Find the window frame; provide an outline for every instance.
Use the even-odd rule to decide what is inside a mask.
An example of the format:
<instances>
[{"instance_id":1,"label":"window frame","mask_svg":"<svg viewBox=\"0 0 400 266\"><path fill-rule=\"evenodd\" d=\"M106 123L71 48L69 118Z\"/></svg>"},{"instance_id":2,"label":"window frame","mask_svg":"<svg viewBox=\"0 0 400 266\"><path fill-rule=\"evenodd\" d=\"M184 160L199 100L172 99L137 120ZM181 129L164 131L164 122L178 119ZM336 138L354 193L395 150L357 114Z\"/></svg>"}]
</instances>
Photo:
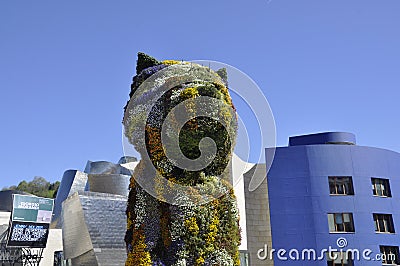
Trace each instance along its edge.
<instances>
[{"instance_id":1,"label":"window frame","mask_svg":"<svg viewBox=\"0 0 400 266\"><path fill-rule=\"evenodd\" d=\"M373 213L373 218L375 226L375 232L378 233L395 234L395 229L394 225L393 218L392 214L377 213ZM378 222L381 221L383 222L384 231L381 230L381 224ZM381 218L383 219L378 219Z\"/></svg>"},{"instance_id":2,"label":"window frame","mask_svg":"<svg viewBox=\"0 0 400 266\"><path fill-rule=\"evenodd\" d=\"M400 265L399 254L399 246L392 246L380 245L379 247L381 255L385 254L385 260L382 259L382 265ZM395 254L395 259L394 264L393 263L393 261L390 262L390 264L387 260L387 254ZM389 249L390 250L385 250L385 249ZM394 253L391 252L394 251Z\"/></svg>"},{"instance_id":3,"label":"window frame","mask_svg":"<svg viewBox=\"0 0 400 266\"><path fill-rule=\"evenodd\" d=\"M353 216L353 213L347 212L343 212L345 213L328 213L328 219L329 233L355 233L355 228ZM345 222L345 216L347 213L349 220L349 222ZM331 221L333 222L334 230L333 232L332 229L330 220ZM340 215L341 223L338 223L338 215ZM343 230L339 230L339 225L341 225L343 226ZM346 227L346 223L350 223L351 225L349 226L348 224ZM347 227L351 227L349 228L347 230ZM332 217L332 219L329 218Z\"/></svg>"},{"instance_id":4,"label":"window frame","mask_svg":"<svg viewBox=\"0 0 400 266\"><path fill-rule=\"evenodd\" d=\"M390 184L390 180L386 178L383 178L371 177L371 181L372 187L373 196L385 198L392 197L391 189ZM378 185L381 187L383 187L383 191L382 188L378 189ZM378 181L380 182L375 182ZM381 192L381 196L380 194Z\"/></svg>"},{"instance_id":5,"label":"window frame","mask_svg":"<svg viewBox=\"0 0 400 266\"><path fill-rule=\"evenodd\" d=\"M354 194L354 188L352 176L328 176L329 190L330 195L333 196L353 196ZM340 179L349 179L347 180L348 184L348 192L346 191L345 180L338 180ZM332 193L331 186L332 181L335 184L333 184L335 192L336 193ZM343 189L344 193L340 193L337 191L339 191L338 187L341 186L342 186L342 191ZM338 183L341 182L342 182L342 184Z\"/></svg>"},{"instance_id":6,"label":"window frame","mask_svg":"<svg viewBox=\"0 0 400 266\"><path fill-rule=\"evenodd\" d=\"M336 251L331 253L327 252L326 255L327 265L330 266L338 266L336 265L343 266L354 266L354 259L349 257L349 253L345 252ZM331 254L336 254L339 256L334 261ZM337 262L335 264L335 261L339 259L342 261L338 263ZM346 264L344 263L347 262Z\"/></svg>"}]
</instances>

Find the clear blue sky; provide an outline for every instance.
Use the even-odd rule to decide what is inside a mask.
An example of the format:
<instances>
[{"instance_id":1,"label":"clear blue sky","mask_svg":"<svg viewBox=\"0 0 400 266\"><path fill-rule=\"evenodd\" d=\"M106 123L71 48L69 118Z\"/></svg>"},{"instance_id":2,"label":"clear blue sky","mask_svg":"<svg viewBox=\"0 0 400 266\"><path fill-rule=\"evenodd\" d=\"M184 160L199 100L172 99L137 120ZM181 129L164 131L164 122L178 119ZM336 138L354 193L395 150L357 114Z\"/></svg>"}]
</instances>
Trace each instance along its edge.
<instances>
[{"instance_id":1,"label":"clear blue sky","mask_svg":"<svg viewBox=\"0 0 400 266\"><path fill-rule=\"evenodd\" d=\"M278 146L287 145L289 136L323 131L347 131L356 133L358 144L386 148L400 152L399 100L400 96L400 0L373 1L369 0L335 1L306 0L296 1L275 0L239 1L111 1L1 1L0 6L0 73L1 103L0 163L1 167L0 188L18 183L23 179L31 180L35 176L42 176L51 181L59 180L66 169L83 169L87 160L106 160L116 162L122 154L121 133L123 107L127 101L132 77L135 71L136 52L142 51L161 59L182 59L187 60L206 59L224 62L243 70L261 87L270 103L276 120Z\"/></svg>"}]
</instances>

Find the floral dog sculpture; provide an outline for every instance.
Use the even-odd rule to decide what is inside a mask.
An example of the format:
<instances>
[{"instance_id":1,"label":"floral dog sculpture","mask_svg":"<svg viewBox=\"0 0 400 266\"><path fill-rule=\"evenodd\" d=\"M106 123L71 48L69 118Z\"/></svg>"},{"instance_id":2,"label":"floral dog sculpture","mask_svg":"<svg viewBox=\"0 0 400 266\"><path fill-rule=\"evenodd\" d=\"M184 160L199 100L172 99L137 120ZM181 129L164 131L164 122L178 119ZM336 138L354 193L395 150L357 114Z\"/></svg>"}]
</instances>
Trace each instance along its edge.
<instances>
[{"instance_id":1,"label":"floral dog sculpture","mask_svg":"<svg viewBox=\"0 0 400 266\"><path fill-rule=\"evenodd\" d=\"M142 156L132 175L127 210L127 231L125 237L128 255L126 262L126 266L169 265L240 265L239 252L240 239L239 216L236 201L231 182L230 163L237 130L237 116L227 86L227 76L225 68L214 72L208 67L193 63L168 60L161 62L143 53L139 53L136 70L136 75L131 86L130 98L125 109L123 123L127 139Z\"/></svg>"}]
</instances>

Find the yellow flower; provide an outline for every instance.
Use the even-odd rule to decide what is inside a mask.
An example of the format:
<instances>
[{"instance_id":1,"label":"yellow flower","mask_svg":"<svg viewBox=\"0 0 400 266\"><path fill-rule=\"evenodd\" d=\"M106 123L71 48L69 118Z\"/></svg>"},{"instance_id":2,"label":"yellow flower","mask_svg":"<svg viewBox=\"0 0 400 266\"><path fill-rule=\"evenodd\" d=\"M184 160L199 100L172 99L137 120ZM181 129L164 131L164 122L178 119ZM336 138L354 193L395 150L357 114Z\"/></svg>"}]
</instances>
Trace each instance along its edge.
<instances>
[{"instance_id":1,"label":"yellow flower","mask_svg":"<svg viewBox=\"0 0 400 266\"><path fill-rule=\"evenodd\" d=\"M192 217L186 220L185 221L185 225L189 232L194 233L192 234L197 235L199 231L199 228L197 224L196 219L195 217Z\"/></svg>"},{"instance_id":2,"label":"yellow flower","mask_svg":"<svg viewBox=\"0 0 400 266\"><path fill-rule=\"evenodd\" d=\"M165 60L161 62L163 63L161 64L167 65L171 65L183 63L181 61L173 60Z\"/></svg>"},{"instance_id":3,"label":"yellow flower","mask_svg":"<svg viewBox=\"0 0 400 266\"><path fill-rule=\"evenodd\" d=\"M133 234L132 246L133 250L129 253L128 252L128 257L125 264L127 266L150 266L151 264L151 258L150 253L146 250L147 246L145 242L145 237L143 234L143 225L141 225L139 229L135 230Z\"/></svg>"},{"instance_id":4,"label":"yellow flower","mask_svg":"<svg viewBox=\"0 0 400 266\"><path fill-rule=\"evenodd\" d=\"M199 265L197 266L202 265L203 265L205 261L203 257L200 256L196 261L196 265Z\"/></svg>"},{"instance_id":5,"label":"yellow flower","mask_svg":"<svg viewBox=\"0 0 400 266\"><path fill-rule=\"evenodd\" d=\"M209 245L213 245L215 241L215 237L217 236L218 230L218 226L220 222L218 218L216 217L214 217L209 227L209 231L206 237L206 243Z\"/></svg>"},{"instance_id":6,"label":"yellow flower","mask_svg":"<svg viewBox=\"0 0 400 266\"><path fill-rule=\"evenodd\" d=\"M180 93L180 97L184 99L188 99L193 98L199 95L197 88L189 87L187 88L186 88Z\"/></svg>"}]
</instances>

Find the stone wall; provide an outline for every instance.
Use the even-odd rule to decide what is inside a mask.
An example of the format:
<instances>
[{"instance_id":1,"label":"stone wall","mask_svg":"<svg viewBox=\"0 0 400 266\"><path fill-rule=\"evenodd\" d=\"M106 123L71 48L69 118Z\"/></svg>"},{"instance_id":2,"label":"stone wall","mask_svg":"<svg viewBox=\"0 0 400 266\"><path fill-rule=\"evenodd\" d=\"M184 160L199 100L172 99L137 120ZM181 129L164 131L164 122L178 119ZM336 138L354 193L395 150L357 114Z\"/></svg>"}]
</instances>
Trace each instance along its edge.
<instances>
[{"instance_id":1,"label":"stone wall","mask_svg":"<svg viewBox=\"0 0 400 266\"><path fill-rule=\"evenodd\" d=\"M270 249L272 246L272 239L270 221L269 203L268 196L268 191L266 173L266 168L265 164L256 164L251 170L244 174L244 180L245 202L246 212L247 246L250 257L250 266L270 266L274 265L272 260L267 259L265 260L260 260L257 255L258 250L265 248L266 244ZM249 191L249 184L253 175L261 175L265 177L261 185L255 191Z\"/></svg>"}]
</instances>

